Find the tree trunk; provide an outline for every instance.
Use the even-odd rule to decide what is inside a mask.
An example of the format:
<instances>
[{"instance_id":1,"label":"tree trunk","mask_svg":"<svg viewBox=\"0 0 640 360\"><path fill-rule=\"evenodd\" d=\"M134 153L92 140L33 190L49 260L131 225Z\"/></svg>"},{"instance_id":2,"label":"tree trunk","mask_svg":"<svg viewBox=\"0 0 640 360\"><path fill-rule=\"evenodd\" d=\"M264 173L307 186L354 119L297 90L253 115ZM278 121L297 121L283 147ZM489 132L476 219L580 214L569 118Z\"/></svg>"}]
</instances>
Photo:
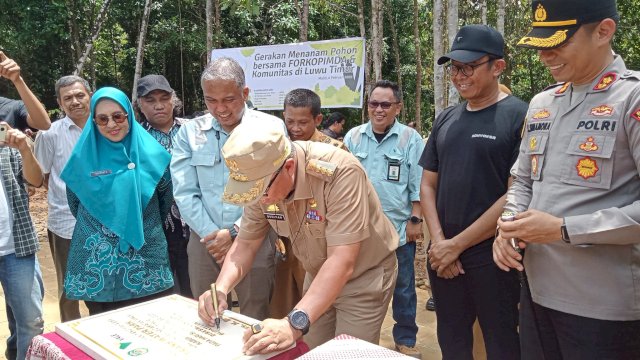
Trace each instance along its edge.
<instances>
[{"instance_id":1,"label":"tree trunk","mask_svg":"<svg viewBox=\"0 0 640 360\"><path fill-rule=\"evenodd\" d=\"M397 77L397 83L400 89L403 89L402 80L401 68L400 55L400 51L398 41L398 36L395 23L393 17L391 10L392 9L392 5L390 0L386 0L385 4L386 6L386 10L385 14L388 19L390 27L392 38L392 45L394 56L396 73ZM404 106L403 106L401 111L400 118L401 122L406 116L406 110Z\"/></svg>"},{"instance_id":2,"label":"tree trunk","mask_svg":"<svg viewBox=\"0 0 640 360\"><path fill-rule=\"evenodd\" d=\"M71 41L70 46L72 50L73 60L74 63L77 63L82 56L79 32L77 21L76 23L77 18L75 14L80 12L78 8L75 0L67 0L66 3L67 9L69 10L68 19L68 23L71 37Z\"/></svg>"},{"instance_id":3,"label":"tree trunk","mask_svg":"<svg viewBox=\"0 0 640 360\"><path fill-rule=\"evenodd\" d=\"M295 0L295 4L300 24L299 31L299 41L304 42L308 41L308 24L309 4L309 0L302 0L302 5L300 6L299 0Z\"/></svg>"},{"instance_id":4,"label":"tree trunk","mask_svg":"<svg viewBox=\"0 0 640 360\"><path fill-rule=\"evenodd\" d=\"M75 70L73 74L80 76L82 73L83 68L86 61L92 48L94 43L98 37L102 26L107 17L107 11L110 4L112 0L105 0L99 12L94 25L91 37L85 42L84 50L82 56L78 61Z\"/></svg>"},{"instance_id":5,"label":"tree trunk","mask_svg":"<svg viewBox=\"0 0 640 360\"><path fill-rule=\"evenodd\" d=\"M221 14L220 1L220 0L213 0L214 2L213 3L215 12L214 17L214 33L215 35L214 40L214 45L217 49L221 46L222 40Z\"/></svg>"},{"instance_id":6,"label":"tree trunk","mask_svg":"<svg viewBox=\"0 0 640 360\"><path fill-rule=\"evenodd\" d=\"M503 36L504 38L504 29L505 9L505 0L498 0L497 9L497 29Z\"/></svg>"},{"instance_id":7,"label":"tree trunk","mask_svg":"<svg viewBox=\"0 0 640 360\"><path fill-rule=\"evenodd\" d=\"M383 7L381 3L382 0L371 0L372 8L371 10L372 14L372 54L374 74L374 80L377 81L382 79L382 58L383 42L382 44L383 36L383 23L382 21Z\"/></svg>"},{"instance_id":8,"label":"tree trunk","mask_svg":"<svg viewBox=\"0 0 640 360\"><path fill-rule=\"evenodd\" d=\"M487 1L485 0L481 0L480 3L481 10L482 24L487 24Z\"/></svg>"},{"instance_id":9,"label":"tree trunk","mask_svg":"<svg viewBox=\"0 0 640 360\"><path fill-rule=\"evenodd\" d=\"M210 63L211 52L213 48L213 22L212 18L213 12L213 7L212 0L206 0L205 10L206 20L206 39L207 59L207 63Z\"/></svg>"},{"instance_id":10,"label":"tree trunk","mask_svg":"<svg viewBox=\"0 0 640 360\"><path fill-rule=\"evenodd\" d=\"M444 67L437 65L437 60L444 54L445 44L445 38L443 32L444 26L443 15L444 17L443 0L434 0L433 19L433 26L432 26L434 46L433 56L434 56L433 68L434 78L434 94L435 116L438 116L446 106L445 89L446 89L445 84Z\"/></svg>"},{"instance_id":11,"label":"tree trunk","mask_svg":"<svg viewBox=\"0 0 640 360\"><path fill-rule=\"evenodd\" d=\"M358 0L357 3L358 16L358 20L360 32L360 36L364 39L365 43L365 62L363 65L365 66L364 73L363 103L365 108L361 113L361 123L365 123L367 120L367 113L366 109L368 98L368 92L370 80L371 57L370 52L370 48L366 45L370 43L366 38L366 28L364 14L364 4L363 0Z\"/></svg>"},{"instance_id":12,"label":"tree trunk","mask_svg":"<svg viewBox=\"0 0 640 360\"><path fill-rule=\"evenodd\" d=\"M144 49L147 31L152 3L152 0L145 0L145 2L140 30L139 40L138 44L134 77L132 95L132 102L137 98L137 88L136 84L141 76L144 56Z\"/></svg>"},{"instance_id":13,"label":"tree trunk","mask_svg":"<svg viewBox=\"0 0 640 360\"><path fill-rule=\"evenodd\" d=\"M418 133L422 134L421 130L422 126L421 113L421 93L422 89L421 85L422 79L422 68L421 59L420 40L419 21L418 17L419 11L418 0L414 0L413 3L414 10L413 15L413 19L414 37L416 53L416 73L415 108L415 119L416 129Z\"/></svg>"},{"instance_id":14,"label":"tree trunk","mask_svg":"<svg viewBox=\"0 0 640 360\"><path fill-rule=\"evenodd\" d=\"M458 0L448 0L447 13L447 27L449 43L449 47L453 43L455 36L458 30ZM447 105L451 106L459 103L459 95L457 91L454 86L449 83L448 100Z\"/></svg>"}]
</instances>

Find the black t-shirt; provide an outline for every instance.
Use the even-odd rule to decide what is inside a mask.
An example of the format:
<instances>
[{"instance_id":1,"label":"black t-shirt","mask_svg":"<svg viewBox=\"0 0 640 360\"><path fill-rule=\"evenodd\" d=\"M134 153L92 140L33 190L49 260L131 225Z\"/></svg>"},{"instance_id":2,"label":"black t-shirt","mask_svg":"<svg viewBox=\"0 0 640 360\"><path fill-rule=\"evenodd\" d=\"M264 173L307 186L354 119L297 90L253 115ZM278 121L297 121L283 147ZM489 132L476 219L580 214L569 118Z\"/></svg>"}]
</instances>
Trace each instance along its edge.
<instances>
[{"instance_id":1,"label":"black t-shirt","mask_svg":"<svg viewBox=\"0 0 640 360\"><path fill-rule=\"evenodd\" d=\"M528 105L516 97L508 96L490 107L477 111L466 111L466 102L444 110L436 120L420 160L419 164L426 170L438 173L436 207L445 238L449 239L459 234L476 220L507 191L510 169L518 157L522 126L527 112ZM464 267L469 268L486 265L492 262L492 237L465 250L459 257Z\"/></svg>"},{"instance_id":2,"label":"black t-shirt","mask_svg":"<svg viewBox=\"0 0 640 360\"><path fill-rule=\"evenodd\" d=\"M11 127L19 129L23 131L28 128L27 119L28 114L25 106L23 102L19 100L12 100L4 97L0 97L0 121L4 121L8 123Z\"/></svg>"}]
</instances>

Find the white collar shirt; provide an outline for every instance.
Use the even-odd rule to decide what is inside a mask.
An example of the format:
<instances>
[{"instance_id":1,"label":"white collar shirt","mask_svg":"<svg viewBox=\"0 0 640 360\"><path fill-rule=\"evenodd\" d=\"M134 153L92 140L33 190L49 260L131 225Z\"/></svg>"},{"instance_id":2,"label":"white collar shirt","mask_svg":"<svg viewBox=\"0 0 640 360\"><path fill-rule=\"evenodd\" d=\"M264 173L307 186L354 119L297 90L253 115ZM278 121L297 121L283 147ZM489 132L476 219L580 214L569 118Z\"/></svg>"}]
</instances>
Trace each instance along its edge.
<instances>
[{"instance_id":1,"label":"white collar shirt","mask_svg":"<svg viewBox=\"0 0 640 360\"><path fill-rule=\"evenodd\" d=\"M83 130L75 124L68 116L53 123L49 130L40 132L37 137L35 143L35 155L45 174L49 174L48 189L48 229L62 238L71 239L75 225L75 219L71 213L68 205L66 191L66 184L60 179L60 175L66 164Z\"/></svg>"}]
</instances>

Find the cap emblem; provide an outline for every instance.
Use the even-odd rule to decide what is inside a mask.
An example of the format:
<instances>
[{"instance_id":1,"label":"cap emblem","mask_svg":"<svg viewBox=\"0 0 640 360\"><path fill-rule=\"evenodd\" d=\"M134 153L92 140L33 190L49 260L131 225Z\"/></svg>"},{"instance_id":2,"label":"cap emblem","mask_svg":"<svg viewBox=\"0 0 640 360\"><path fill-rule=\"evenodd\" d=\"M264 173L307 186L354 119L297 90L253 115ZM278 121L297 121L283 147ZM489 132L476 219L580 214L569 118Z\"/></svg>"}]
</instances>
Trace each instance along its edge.
<instances>
[{"instance_id":1,"label":"cap emblem","mask_svg":"<svg viewBox=\"0 0 640 360\"><path fill-rule=\"evenodd\" d=\"M547 18L547 13L542 4L538 4L537 8L534 14L534 17L536 21L541 22L546 20Z\"/></svg>"}]
</instances>

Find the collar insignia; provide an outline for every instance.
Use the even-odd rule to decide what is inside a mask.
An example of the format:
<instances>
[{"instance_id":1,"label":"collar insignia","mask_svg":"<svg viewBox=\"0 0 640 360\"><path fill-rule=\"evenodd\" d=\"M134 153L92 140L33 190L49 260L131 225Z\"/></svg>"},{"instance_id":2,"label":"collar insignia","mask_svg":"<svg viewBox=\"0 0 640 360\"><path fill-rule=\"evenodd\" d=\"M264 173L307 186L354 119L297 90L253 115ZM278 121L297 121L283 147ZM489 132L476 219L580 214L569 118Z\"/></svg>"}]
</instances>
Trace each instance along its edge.
<instances>
[{"instance_id":1,"label":"collar insignia","mask_svg":"<svg viewBox=\"0 0 640 360\"><path fill-rule=\"evenodd\" d=\"M601 105L591 109L590 114L594 116L608 116L612 115L613 111L613 107L606 105Z\"/></svg>"},{"instance_id":2,"label":"collar insignia","mask_svg":"<svg viewBox=\"0 0 640 360\"><path fill-rule=\"evenodd\" d=\"M553 94L556 95L563 95L571 85L571 82L566 82Z\"/></svg>"},{"instance_id":3,"label":"collar insignia","mask_svg":"<svg viewBox=\"0 0 640 360\"><path fill-rule=\"evenodd\" d=\"M595 142L594 138L590 136L589 136L584 143L580 144L579 148L584 151L589 152L595 151L599 149L599 147Z\"/></svg>"},{"instance_id":4,"label":"collar insignia","mask_svg":"<svg viewBox=\"0 0 640 360\"><path fill-rule=\"evenodd\" d=\"M610 72L603 75L598 82L594 87L593 90L598 91L603 91L607 89L616 81L618 76L615 72Z\"/></svg>"},{"instance_id":5,"label":"collar insignia","mask_svg":"<svg viewBox=\"0 0 640 360\"><path fill-rule=\"evenodd\" d=\"M587 156L578 160L578 161L575 167L579 176L586 180L590 178L595 177L599 169L595 160Z\"/></svg>"},{"instance_id":6,"label":"collar insignia","mask_svg":"<svg viewBox=\"0 0 640 360\"><path fill-rule=\"evenodd\" d=\"M640 121L640 108L637 109L631 114L633 118L637 120L638 121Z\"/></svg>"}]
</instances>

